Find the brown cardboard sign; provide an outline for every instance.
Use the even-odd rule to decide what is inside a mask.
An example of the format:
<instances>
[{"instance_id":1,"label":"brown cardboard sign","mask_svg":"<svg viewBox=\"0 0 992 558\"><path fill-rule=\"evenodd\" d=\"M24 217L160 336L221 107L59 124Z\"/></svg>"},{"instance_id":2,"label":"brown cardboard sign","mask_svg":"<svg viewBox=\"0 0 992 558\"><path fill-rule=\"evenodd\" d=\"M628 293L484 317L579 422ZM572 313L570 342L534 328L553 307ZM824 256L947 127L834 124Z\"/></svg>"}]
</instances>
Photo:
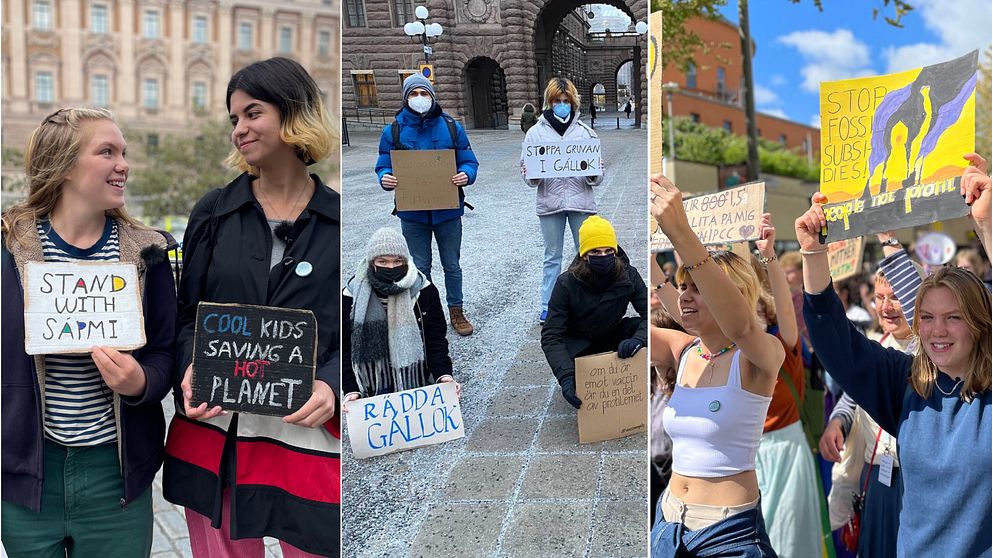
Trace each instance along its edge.
<instances>
[{"instance_id":1,"label":"brown cardboard sign","mask_svg":"<svg viewBox=\"0 0 992 558\"><path fill-rule=\"evenodd\" d=\"M395 191L396 210L401 211L455 209L460 208L459 189L452 182L452 177L456 174L455 151L451 149L440 149L436 150L390 150L393 174L398 179Z\"/></svg>"},{"instance_id":2,"label":"brown cardboard sign","mask_svg":"<svg viewBox=\"0 0 992 558\"><path fill-rule=\"evenodd\" d=\"M729 244L757 240L765 201L765 182L754 182L714 193L691 197L683 200L683 204L690 226L704 245ZM658 227L650 239L652 252L659 252L673 249L672 243Z\"/></svg>"},{"instance_id":3,"label":"brown cardboard sign","mask_svg":"<svg viewBox=\"0 0 992 558\"><path fill-rule=\"evenodd\" d=\"M830 275L835 282L860 274L864 250L864 237L859 237L829 243L828 248L828 256Z\"/></svg>"},{"instance_id":4,"label":"brown cardboard sign","mask_svg":"<svg viewBox=\"0 0 992 558\"><path fill-rule=\"evenodd\" d=\"M583 402L577 413L580 443L588 443L624 437L646 431L648 411L647 349L642 349L631 358L621 359L616 352L603 353L575 359L576 381L576 393Z\"/></svg>"}]
</instances>

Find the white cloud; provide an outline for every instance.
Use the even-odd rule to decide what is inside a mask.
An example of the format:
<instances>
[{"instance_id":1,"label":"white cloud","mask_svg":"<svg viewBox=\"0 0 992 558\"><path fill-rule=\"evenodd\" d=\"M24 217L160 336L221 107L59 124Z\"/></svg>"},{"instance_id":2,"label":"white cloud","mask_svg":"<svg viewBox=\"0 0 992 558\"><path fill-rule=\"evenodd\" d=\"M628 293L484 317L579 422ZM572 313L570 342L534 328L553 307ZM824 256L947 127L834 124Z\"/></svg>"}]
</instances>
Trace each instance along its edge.
<instances>
[{"instance_id":1,"label":"white cloud","mask_svg":"<svg viewBox=\"0 0 992 558\"><path fill-rule=\"evenodd\" d=\"M885 49L883 55L887 63L887 73L897 72L952 59L976 49L983 51L992 41L989 31L989 7L988 0L957 0L951 2L932 0L916 0L912 3L917 10L905 17L911 17L917 12L921 18L925 27L940 39L939 43L918 43Z\"/></svg>"},{"instance_id":2,"label":"white cloud","mask_svg":"<svg viewBox=\"0 0 992 558\"><path fill-rule=\"evenodd\" d=\"M770 82L772 86L777 87L781 87L787 84L788 82L787 78L779 74L776 74L771 77Z\"/></svg>"},{"instance_id":3,"label":"white cloud","mask_svg":"<svg viewBox=\"0 0 992 558\"><path fill-rule=\"evenodd\" d=\"M875 73L870 67L870 53L867 45L855 38L854 34L848 29L838 29L832 32L817 30L796 31L777 38L778 42L796 48L806 63L801 70L803 81L801 88L806 91L818 93L820 81L829 81L871 75Z\"/></svg>"},{"instance_id":4,"label":"white cloud","mask_svg":"<svg viewBox=\"0 0 992 558\"><path fill-rule=\"evenodd\" d=\"M766 115L777 117L782 119L789 120L788 115L782 109L778 108L762 108L757 110L758 112Z\"/></svg>"},{"instance_id":5,"label":"white cloud","mask_svg":"<svg viewBox=\"0 0 992 558\"><path fill-rule=\"evenodd\" d=\"M758 84L755 84L754 95L756 104L761 105L778 105L781 101L775 91L769 88L764 87Z\"/></svg>"},{"instance_id":6,"label":"white cloud","mask_svg":"<svg viewBox=\"0 0 992 558\"><path fill-rule=\"evenodd\" d=\"M810 126L811 126L818 129L821 127L821 118L819 113L813 115L810 122Z\"/></svg>"}]
</instances>

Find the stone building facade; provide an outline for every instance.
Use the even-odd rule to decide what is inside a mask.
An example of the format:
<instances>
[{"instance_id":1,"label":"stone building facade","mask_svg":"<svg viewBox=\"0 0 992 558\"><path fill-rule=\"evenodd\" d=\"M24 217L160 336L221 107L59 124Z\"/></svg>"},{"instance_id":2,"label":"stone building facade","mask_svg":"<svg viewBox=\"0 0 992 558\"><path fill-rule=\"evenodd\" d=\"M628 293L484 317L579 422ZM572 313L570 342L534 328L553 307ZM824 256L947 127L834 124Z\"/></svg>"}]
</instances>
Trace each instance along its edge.
<instances>
[{"instance_id":1,"label":"stone building facade","mask_svg":"<svg viewBox=\"0 0 992 558\"><path fill-rule=\"evenodd\" d=\"M195 128L202 117L219 118L226 114L225 98L228 79L238 69L254 61L279 55L293 58L307 68L326 95L326 101L336 115L340 102L340 0L297 0L289 3L258 0L7 0L3 7L2 45L3 99L3 145L22 149L28 134L47 114L63 106L103 106L112 109L125 129L141 132L150 143L160 134L183 134Z\"/></svg>"},{"instance_id":2,"label":"stone building facade","mask_svg":"<svg viewBox=\"0 0 992 558\"><path fill-rule=\"evenodd\" d=\"M441 23L444 33L431 45L436 87L441 107L471 128L505 127L517 119L525 102L539 105L548 79L557 75L575 79L583 97L583 106L587 109L595 84L603 84L607 92L607 108L616 104L616 70L636 56L634 83L641 99L646 99L645 59L646 38L633 32L597 37L590 33L579 8L591 4L572 0L426 0L422 3L430 12L428 23ZM367 109L388 114L401 107L401 82L425 60L421 44L403 33L403 24L415 20L415 0L343 0L342 27L342 105L345 118ZM612 5L626 13L633 22L648 20L648 0L609 0L595 3Z\"/></svg>"}]
</instances>

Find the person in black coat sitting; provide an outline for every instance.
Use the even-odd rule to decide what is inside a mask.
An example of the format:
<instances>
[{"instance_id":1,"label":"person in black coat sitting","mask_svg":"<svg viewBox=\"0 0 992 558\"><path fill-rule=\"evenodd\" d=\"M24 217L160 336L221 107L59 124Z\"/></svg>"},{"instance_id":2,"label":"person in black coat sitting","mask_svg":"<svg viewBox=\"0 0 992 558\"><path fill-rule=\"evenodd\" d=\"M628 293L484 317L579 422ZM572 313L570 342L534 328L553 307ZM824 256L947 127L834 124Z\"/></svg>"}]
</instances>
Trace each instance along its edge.
<instances>
[{"instance_id":1,"label":"person in black coat sitting","mask_svg":"<svg viewBox=\"0 0 992 558\"><path fill-rule=\"evenodd\" d=\"M348 281L343 298L343 357L342 390L345 404L356 399L417 388L431 383L454 382L446 335L447 327L438 291L412 263L406 240L398 230L382 227L372 235L367 244L365 257L360 263L355 275ZM456 389L460 395L460 387L456 382Z\"/></svg>"},{"instance_id":2,"label":"person in black coat sitting","mask_svg":"<svg viewBox=\"0 0 992 558\"><path fill-rule=\"evenodd\" d=\"M575 357L614 351L621 358L630 358L647 344L648 295L646 285L623 251L619 248L613 226L605 219L594 215L586 219L579 230L579 253L566 272L558 277L550 299L547 319L542 330L542 347L549 364L561 387L563 397L575 408L582 406L575 390ZM628 306L632 304L639 317L625 317Z\"/></svg>"}]
</instances>

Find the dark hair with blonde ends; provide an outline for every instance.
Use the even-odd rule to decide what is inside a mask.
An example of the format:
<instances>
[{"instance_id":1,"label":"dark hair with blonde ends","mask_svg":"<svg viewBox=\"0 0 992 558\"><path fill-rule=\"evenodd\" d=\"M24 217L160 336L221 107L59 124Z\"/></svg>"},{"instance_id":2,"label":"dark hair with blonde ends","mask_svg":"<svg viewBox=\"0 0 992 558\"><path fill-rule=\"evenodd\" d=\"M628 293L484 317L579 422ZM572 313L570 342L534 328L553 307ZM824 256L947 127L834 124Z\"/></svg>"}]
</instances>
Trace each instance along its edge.
<instances>
[{"instance_id":1,"label":"dark hair with blonde ends","mask_svg":"<svg viewBox=\"0 0 992 558\"><path fill-rule=\"evenodd\" d=\"M18 232L26 221L33 222L53 212L61 195L64 180L77 164L83 144L88 138L85 128L88 123L103 120L116 123L113 114L106 109L71 107L61 109L45 117L43 121L29 136L24 156L25 172L28 189L27 198L13 206L3 213L3 233L6 246L11 249L14 242L23 242ZM107 214L131 226L146 228L142 224L128 215L122 207L108 210Z\"/></svg>"},{"instance_id":2,"label":"dark hair with blonde ends","mask_svg":"<svg viewBox=\"0 0 992 558\"><path fill-rule=\"evenodd\" d=\"M973 348L968 365L969 372L964 379L960 397L969 402L976 396L992 388L992 296L978 277L966 270L954 267L943 267L922 282L917 295L915 307L915 318L912 327L913 334L918 338L922 304L929 290L942 287L948 289L955 298L962 317L972 334ZM916 350L911 370L911 382L914 390L921 398L928 399L932 392L939 370L926 353L921 342Z\"/></svg>"}]
</instances>

